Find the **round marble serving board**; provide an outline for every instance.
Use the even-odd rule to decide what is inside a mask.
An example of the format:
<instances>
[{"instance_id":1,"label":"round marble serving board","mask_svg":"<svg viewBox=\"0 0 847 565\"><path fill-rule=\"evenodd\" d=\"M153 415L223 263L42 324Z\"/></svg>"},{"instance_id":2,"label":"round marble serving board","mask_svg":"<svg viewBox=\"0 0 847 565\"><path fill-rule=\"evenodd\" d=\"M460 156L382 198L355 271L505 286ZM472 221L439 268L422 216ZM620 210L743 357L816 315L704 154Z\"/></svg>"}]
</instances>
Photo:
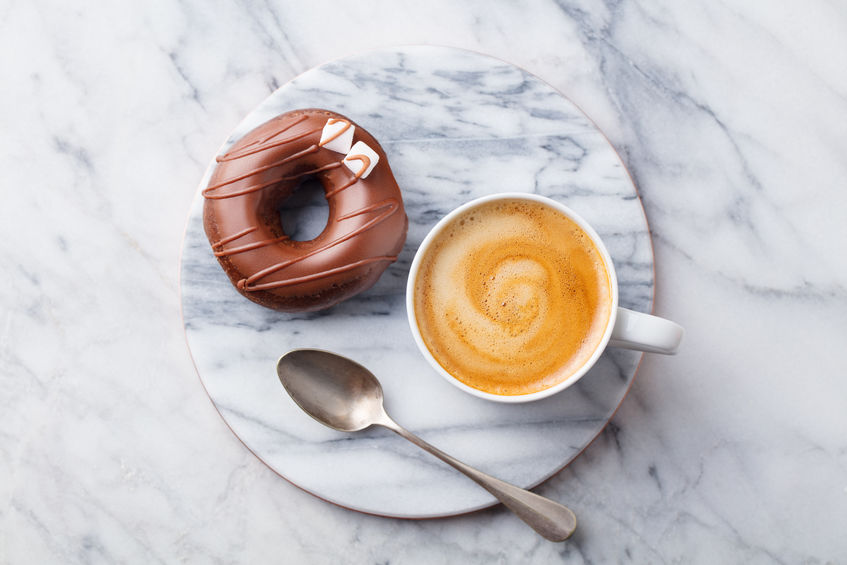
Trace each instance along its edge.
<instances>
[{"instance_id":1,"label":"round marble serving board","mask_svg":"<svg viewBox=\"0 0 847 565\"><path fill-rule=\"evenodd\" d=\"M496 500L468 479L387 430L377 429L347 435L325 428L300 411L280 385L274 369L279 356L293 348L321 348L344 354L370 368L384 385L386 409L402 425L461 460L502 479L528 488L542 482L575 458L604 427L624 397L634 377L641 353L610 349L580 382L554 397L528 404L507 405L476 399L449 384L428 365L415 347L405 315L404 292L410 262L423 237L439 218L463 202L490 193L508 191L538 192L563 202L585 217L605 240L617 268L622 306L649 313L653 295L653 257L648 227L636 190L618 155L594 125L563 95L522 69L490 57L454 48L415 46L374 51L333 61L308 71L278 89L243 120L222 147L221 154L248 130L285 111L308 107L330 108L351 118L379 139L401 188L409 221L408 237L400 257L371 289L326 311L304 314L279 313L251 303L234 290L212 254L202 226L202 197L198 193L189 216L181 263L182 310L188 345L204 387L228 426L257 457L290 482L328 501L360 511L388 516L417 518L453 515L491 506ZM206 186L214 162L213 158L200 187Z\"/></svg>"}]
</instances>

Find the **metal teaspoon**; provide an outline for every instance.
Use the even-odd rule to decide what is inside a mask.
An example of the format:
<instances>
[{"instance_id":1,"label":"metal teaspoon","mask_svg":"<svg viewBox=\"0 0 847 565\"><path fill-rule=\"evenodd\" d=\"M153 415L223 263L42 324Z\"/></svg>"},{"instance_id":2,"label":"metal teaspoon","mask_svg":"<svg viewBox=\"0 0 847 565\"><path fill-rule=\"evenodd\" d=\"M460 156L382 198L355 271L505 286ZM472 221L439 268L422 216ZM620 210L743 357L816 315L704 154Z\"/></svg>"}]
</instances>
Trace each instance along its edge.
<instances>
[{"instance_id":1,"label":"metal teaspoon","mask_svg":"<svg viewBox=\"0 0 847 565\"><path fill-rule=\"evenodd\" d=\"M427 451L464 474L488 491L543 537L552 541L563 541L572 535L576 527L576 517L570 509L558 503L500 480L475 469L453 458L404 429L390 418L383 407L383 390L377 378L365 367L347 358L330 352L313 349L299 349L286 353L277 362L277 373L282 384L297 405L318 422L336 430L346 432L361 431L373 425L384 426Z\"/></svg>"}]
</instances>

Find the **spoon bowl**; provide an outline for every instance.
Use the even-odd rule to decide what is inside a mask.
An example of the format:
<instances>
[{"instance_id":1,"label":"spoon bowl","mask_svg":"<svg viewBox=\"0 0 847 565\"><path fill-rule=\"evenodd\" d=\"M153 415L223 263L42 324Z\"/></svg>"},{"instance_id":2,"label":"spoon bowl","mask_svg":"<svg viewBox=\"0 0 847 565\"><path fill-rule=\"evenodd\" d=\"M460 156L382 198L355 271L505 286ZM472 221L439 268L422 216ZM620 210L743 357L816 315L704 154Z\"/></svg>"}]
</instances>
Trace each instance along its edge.
<instances>
[{"instance_id":1,"label":"spoon bowl","mask_svg":"<svg viewBox=\"0 0 847 565\"><path fill-rule=\"evenodd\" d=\"M576 526L576 517L570 509L558 503L490 476L452 457L414 435L392 420L384 410L382 388L376 377L365 367L340 355L316 349L297 349L283 355L277 363L277 373L283 386L297 405L313 418L323 424L339 431L352 432L363 430L373 425L379 425L387 428L422 448L464 474L488 491L546 539L561 542L571 536Z\"/></svg>"},{"instance_id":2,"label":"spoon bowl","mask_svg":"<svg viewBox=\"0 0 847 565\"><path fill-rule=\"evenodd\" d=\"M365 367L344 357L316 349L302 349L292 351L281 357L277 364L277 373L283 386L297 405L310 416L321 423L338 431L349 432L361 431L371 426L384 415L382 387L374 375Z\"/></svg>"}]
</instances>

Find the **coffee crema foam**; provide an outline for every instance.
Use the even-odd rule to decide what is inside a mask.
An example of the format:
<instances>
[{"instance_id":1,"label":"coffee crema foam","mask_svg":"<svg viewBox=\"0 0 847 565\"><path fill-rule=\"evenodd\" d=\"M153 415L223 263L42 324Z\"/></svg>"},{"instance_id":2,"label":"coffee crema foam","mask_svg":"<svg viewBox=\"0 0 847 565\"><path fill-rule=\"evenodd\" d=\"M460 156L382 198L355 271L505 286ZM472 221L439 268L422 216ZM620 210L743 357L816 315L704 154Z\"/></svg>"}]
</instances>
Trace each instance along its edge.
<instances>
[{"instance_id":1,"label":"coffee crema foam","mask_svg":"<svg viewBox=\"0 0 847 565\"><path fill-rule=\"evenodd\" d=\"M485 203L457 217L437 235L424 255L415 281L414 307L420 333L431 354L451 375L471 387L497 395L522 395L544 390L566 380L591 357L600 342L608 324L611 308L610 280L601 255L589 236L575 223L560 212L541 203L517 199Z\"/></svg>"}]
</instances>

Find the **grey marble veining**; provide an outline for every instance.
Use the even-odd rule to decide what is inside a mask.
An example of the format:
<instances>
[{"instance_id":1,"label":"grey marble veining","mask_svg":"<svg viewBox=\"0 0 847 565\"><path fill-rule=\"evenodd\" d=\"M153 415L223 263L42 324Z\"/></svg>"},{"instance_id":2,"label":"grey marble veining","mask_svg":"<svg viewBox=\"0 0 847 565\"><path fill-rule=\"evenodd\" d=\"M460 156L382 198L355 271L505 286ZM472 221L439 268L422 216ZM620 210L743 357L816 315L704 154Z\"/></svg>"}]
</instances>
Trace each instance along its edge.
<instances>
[{"instance_id":1,"label":"grey marble veining","mask_svg":"<svg viewBox=\"0 0 847 565\"><path fill-rule=\"evenodd\" d=\"M838 1L772 2L535 0L521 3L393 0L381 3L168 1L79 3L9 0L0 3L0 342L0 563L250 563L367 564L644 563L847 564L847 428L844 344L847 338L847 223L847 71L847 13ZM686 326L685 345L676 357L644 356L629 393L601 435L568 466L536 489L571 506L579 517L579 529L567 544L546 543L500 507L445 519L408 521L368 516L325 503L280 479L235 437L201 389L182 331L178 277L185 222L207 163L239 121L280 86L326 61L376 48L408 44L447 44L489 54L527 69L569 96L609 138L635 179L655 244L655 311ZM457 452L475 450L476 435L454 435ZM465 188L444 178L445 191Z\"/></svg>"},{"instance_id":2,"label":"grey marble veining","mask_svg":"<svg viewBox=\"0 0 847 565\"><path fill-rule=\"evenodd\" d=\"M370 131L384 147L402 191L410 226L404 251L372 289L329 310L307 314L280 314L250 303L235 292L211 252L202 227L202 197L196 198L188 225L182 262L183 311L189 345L205 389L232 430L260 459L291 482L323 498L351 508L389 516L424 517L457 514L492 504L495 499L462 476L383 429L349 436L327 430L300 412L280 386L274 370L276 358L296 347L319 347L348 355L372 369L384 385L388 409L405 425L444 449L501 478L527 487L537 484L571 461L601 430L628 390L641 354L611 350L580 383L552 399L520 406L505 406L473 398L451 387L427 365L413 343L406 318L404 296L409 263L424 236L439 218L466 201L490 193L508 191L537 192L567 203L597 228L619 269L621 305L648 312L652 304L653 266L648 229L635 189L613 148L575 106L547 84L512 65L468 51L436 47L409 47L376 51L335 61L310 71L281 87L241 122L221 152L249 130L279 113L303 107L322 107L340 111Z\"/></svg>"}]
</instances>

